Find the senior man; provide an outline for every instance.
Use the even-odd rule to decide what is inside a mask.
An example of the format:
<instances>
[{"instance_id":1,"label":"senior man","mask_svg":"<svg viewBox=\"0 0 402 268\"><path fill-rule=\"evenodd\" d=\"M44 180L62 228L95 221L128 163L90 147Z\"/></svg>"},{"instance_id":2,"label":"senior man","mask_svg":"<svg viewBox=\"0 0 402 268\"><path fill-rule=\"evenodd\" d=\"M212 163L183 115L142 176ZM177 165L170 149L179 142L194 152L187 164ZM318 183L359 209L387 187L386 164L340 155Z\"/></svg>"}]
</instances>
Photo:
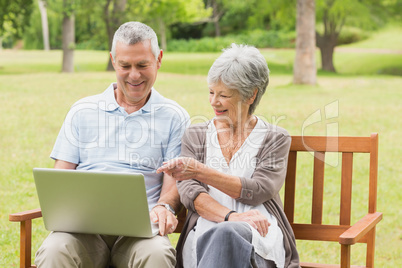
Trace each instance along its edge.
<instances>
[{"instance_id":1,"label":"senior man","mask_svg":"<svg viewBox=\"0 0 402 268\"><path fill-rule=\"evenodd\" d=\"M161 267L174 267L176 263L175 251L166 235L174 231L178 223L174 211L178 209L180 203L175 181L168 175L157 174L156 170L163 162L180 155L181 138L189 122L189 114L175 102L164 97L153 88L162 61L163 53L159 48L156 34L150 27L139 22L127 22L119 27L114 36L112 48L110 55L116 74L117 82L112 84L101 94L84 98L73 105L66 117L50 157L55 159L55 168L69 169L132 172L140 172L144 174L151 219L159 223L160 235L148 239L132 237L52 232L43 243L36 254L35 262L39 268L54 267Z\"/></svg>"}]
</instances>

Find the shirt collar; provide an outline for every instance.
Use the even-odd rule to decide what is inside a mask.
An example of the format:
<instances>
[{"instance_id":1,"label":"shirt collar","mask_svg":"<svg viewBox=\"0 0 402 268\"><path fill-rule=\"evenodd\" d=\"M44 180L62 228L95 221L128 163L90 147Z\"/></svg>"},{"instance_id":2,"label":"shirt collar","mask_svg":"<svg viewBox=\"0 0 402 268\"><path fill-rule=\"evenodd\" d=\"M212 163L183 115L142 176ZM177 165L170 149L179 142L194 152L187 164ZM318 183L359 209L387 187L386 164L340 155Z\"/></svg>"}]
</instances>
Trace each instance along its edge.
<instances>
[{"instance_id":1,"label":"shirt collar","mask_svg":"<svg viewBox=\"0 0 402 268\"><path fill-rule=\"evenodd\" d=\"M120 107L117 102L115 97L114 92L115 88L117 88L117 84L116 83L112 83L101 95L101 98L104 104L105 105L101 105L101 103L99 103L99 107L101 110L108 111L108 112L116 110Z\"/></svg>"},{"instance_id":2,"label":"shirt collar","mask_svg":"<svg viewBox=\"0 0 402 268\"><path fill-rule=\"evenodd\" d=\"M149 99L146 103L140 110L141 110L144 112L151 112L151 110L155 110L159 109L164 102L164 97L158 92L153 88L151 90L151 94Z\"/></svg>"},{"instance_id":3,"label":"shirt collar","mask_svg":"<svg viewBox=\"0 0 402 268\"><path fill-rule=\"evenodd\" d=\"M117 88L117 84L116 83L112 83L102 94L102 95L105 105L100 105L100 107L99 108L105 111L112 111L116 110L120 107L116 100L114 92ZM139 111L146 112L151 112L151 110L155 110L159 109L164 102L164 97L158 92L153 88L151 90L151 95L149 99L146 103Z\"/></svg>"}]
</instances>

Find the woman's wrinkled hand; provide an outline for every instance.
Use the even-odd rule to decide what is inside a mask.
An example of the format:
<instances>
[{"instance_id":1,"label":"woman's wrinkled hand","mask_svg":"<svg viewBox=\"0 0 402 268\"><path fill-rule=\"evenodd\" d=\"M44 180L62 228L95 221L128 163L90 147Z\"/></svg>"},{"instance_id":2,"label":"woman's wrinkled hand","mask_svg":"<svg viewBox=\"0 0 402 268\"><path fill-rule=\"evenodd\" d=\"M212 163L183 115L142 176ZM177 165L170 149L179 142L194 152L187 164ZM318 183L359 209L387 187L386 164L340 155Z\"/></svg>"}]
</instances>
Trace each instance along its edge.
<instances>
[{"instance_id":1,"label":"woman's wrinkled hand","mask_svg":"<svg viewBox=\"0 0 402 268\"><path fill-rule=\"evenodd\" d=\"M157 173L163 172L169 175L175 179L179 181L191 179L196 179L199 174L200 169L205 165L192 158L186 157L180 157L168 161L163 163L161 167L157 169Z\"/></svg>"},{"instance_id":2,"label":"woman's wrinkled hand","mask_svg":"<svg viewBox=\"0 0 402 268\"><path fill-rule=\"evenodd\" d=\"M241 221L249 223L249 224L259 232L261 236L265 237L267 235L270 224L267 219L260 211L256 210L251 210L246 212L240 213L232 213L229 218L229 221Z\"/></svg>"}]
</instances>

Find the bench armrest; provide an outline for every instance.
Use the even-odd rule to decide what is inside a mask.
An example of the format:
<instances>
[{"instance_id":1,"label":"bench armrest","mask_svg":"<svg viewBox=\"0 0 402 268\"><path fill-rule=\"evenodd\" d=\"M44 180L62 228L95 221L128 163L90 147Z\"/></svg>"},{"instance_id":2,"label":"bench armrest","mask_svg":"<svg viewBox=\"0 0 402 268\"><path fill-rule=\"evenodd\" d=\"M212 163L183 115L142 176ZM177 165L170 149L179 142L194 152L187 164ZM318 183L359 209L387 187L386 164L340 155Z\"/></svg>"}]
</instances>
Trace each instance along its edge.
<instances>
[{"instance_id":1,"label":"bench armrest","mask_svg":"<svg viewBox=\"0 0 402 268\"><path fill-rule=\"evenodd\" d=\"M9 215L9 221L14 222L20 222L20 267L37 267L32 265L31 264L31 251L32 229L32 219L38 218L42 217L41 209L35 209L16 213Z\"/></svg>"},{"instance_id":2,"label":"bench armrest","mask_svg":"<svg viewBox=\"0 0 402 268\"><path fill-rule=\"evenodd\" d=\"M347 230L342 234L340 235L339 239L339 243L345 245L352 245L359 241L362 237L372 229L382 219L382 213L378 212L374 212L376 213L370 213L366 215Z\"/></svg>"},{"instance_id":3,"label":"bench armrest","mask_svg":"<svg viewBox=\"0 0 402 268\"><path fill-rule=\"evenodd\" d=\"M22 222L27 220L31 220L33 219L42 217L41 209L32 209L34 210L30 210L16 213L12 214L9 215L9 221L16 222Z\"/></svg>"}]
</instances>

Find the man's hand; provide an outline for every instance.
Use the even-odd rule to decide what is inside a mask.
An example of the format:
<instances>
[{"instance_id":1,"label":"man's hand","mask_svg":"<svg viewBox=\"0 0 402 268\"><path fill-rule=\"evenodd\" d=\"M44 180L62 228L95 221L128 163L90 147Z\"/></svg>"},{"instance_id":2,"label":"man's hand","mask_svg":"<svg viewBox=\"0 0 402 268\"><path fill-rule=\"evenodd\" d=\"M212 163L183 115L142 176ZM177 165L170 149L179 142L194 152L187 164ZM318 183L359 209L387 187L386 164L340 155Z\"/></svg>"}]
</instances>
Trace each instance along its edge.
<instances>
[{"instance_id":1,"label":"man's hand","mask_svg":"<svg viewBox=\"0 0 402 268\"><path fill-rule=\"evenodd\" d=\"M154 223L159 223L159 229L160 235L164 236L164 235L173 233L177 226L178 222L174 214L169 211L163 206L156 206L151 210L150 215L151 221Z\"/></svg>"}]
</instances>

